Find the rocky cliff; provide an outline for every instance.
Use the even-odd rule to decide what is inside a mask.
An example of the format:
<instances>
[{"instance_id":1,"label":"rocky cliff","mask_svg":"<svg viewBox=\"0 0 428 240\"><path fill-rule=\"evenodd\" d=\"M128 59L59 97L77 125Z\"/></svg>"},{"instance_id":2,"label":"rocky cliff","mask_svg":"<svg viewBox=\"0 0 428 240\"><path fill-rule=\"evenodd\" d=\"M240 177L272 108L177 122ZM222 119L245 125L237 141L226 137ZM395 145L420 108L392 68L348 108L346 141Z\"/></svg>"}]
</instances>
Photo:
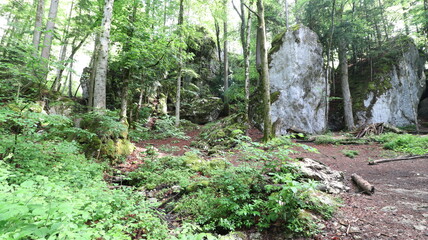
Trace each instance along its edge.
<instances>
[{"instance_id":1,"label":"rocky cliff","mask_svg":"<svg viewBox=\"0 0 428 240\"><path fill-rule=\"evenodd\" d=\"M270 71L269 69L272 98L273 101L271 110L272 120L277 135L285 134L291 129L297 129L309 133L319 133L325 131L327 124L326 113L328 106L327 98L328 86L326 86L323 66L322 47L318 40L318 35L305 26L295 26L274 40L272 49L269 56L270 64Z\"/></svg>"},{"instance_id":2,"label":"rocky cliff","mask_svg":"<svg viewBox=\"0 0 428 240\"><path fill-rule=\"evenodd\" d=\"M403 126L414 125L418 110L418 106L422 94L426 86L426 79L423 72L424 64L413 41L406 37L398 37L390 41L383 54L375 58L364 64L356 65L350 72L350 79L351 93L354 103L354 113L357 125L384 122L396 126Z\"/></svg>"}]
</instances>

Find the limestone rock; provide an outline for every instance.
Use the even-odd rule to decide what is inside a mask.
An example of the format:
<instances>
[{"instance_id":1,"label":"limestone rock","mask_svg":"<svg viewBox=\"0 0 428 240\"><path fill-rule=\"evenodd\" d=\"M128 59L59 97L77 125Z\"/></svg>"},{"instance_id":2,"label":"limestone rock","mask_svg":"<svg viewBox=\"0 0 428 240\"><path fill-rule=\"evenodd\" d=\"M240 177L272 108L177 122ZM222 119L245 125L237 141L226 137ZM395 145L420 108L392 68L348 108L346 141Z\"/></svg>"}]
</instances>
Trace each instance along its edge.
<instances>
[{"instance_id":1,"label":"limestone rock","mask_svg":"<svg viewBox=\"0 0 428 240\"><path fill-rule=\"evenodd\" d=\"M223 103L221 99L216 97L211 97L209 98L204 98L196 99L188 104L183 105L181 109L181 117L195 123L199 124L203 124L217 120L223 107Z\"/></svg>"},{"instance_id":2,"label":"limestone rock","mask_svg":"<svg viewBox=\"0 0 428 240\"><path fill-rule=\"evenodd\" d=\"M327 123L326 114L328 104L326 97L329 90L325 82L325 76L323 68L322 46L319 42L317 34L304 26L297 26L287 31L273 42L273 46L270 52L270 68L269 72L270 76L271 93L277 95L273 100L271 109L272 121L275 125L276 133L278 135L286 134L288 129L298 128L308 133L320 133L326 130Z\"/></svg>"},{"instance_id":3,"label":"limestone rock","mask_svg":"<svg viewBox=\"0 0 428 240\"><path fill-rule=\"evenodd\" d=\"M399 127L403 126L414 125L420 99L426 87L426 78L423 72L424 62L421 58L417 49L413 41L405 37L398 37L390 41L385 49L389 49L389 51L375 58L372 63L360 63L355 70L351 70L350 73L354 72L350 77L350 83L351 93L354 103L354 111L356 118L356 124L359 126L367 124L384 122Z\"/></svg>"},{"instance_id":4,"label":"limestone rock","mask_svg":"<svg viewBox=\"0 0 428 240\"><path fill-rule=\"evenodd\" d=\"M314 180L319 181L322 187L320 190L330 193L334 194L339 193L343 191L347 191L350 189L344 183L344 177L342 172L333 170L327 166L321 163L308 158L304 158L304 159L300 161L295 163L296 165L300 167L300 171L304 177Z\"/></svg>"}]
</instances>

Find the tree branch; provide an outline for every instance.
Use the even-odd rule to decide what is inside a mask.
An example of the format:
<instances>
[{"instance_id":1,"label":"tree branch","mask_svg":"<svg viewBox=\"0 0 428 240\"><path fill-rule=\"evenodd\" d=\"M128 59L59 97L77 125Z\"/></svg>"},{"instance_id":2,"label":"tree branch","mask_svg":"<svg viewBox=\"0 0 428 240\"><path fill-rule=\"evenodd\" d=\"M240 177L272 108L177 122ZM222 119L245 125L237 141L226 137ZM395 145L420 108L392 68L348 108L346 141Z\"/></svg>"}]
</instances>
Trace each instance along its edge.
<instances>
[{"instance_id":1,"label":"tree branch","mask_svg":"<svg viewBox=\"0 0 428 240\"><path fill-rule=\"evenodd\" d=\"M255 14L259 19L260 17L257 12L256 12L249 7L244 3L243 4L248 10L254 14Z\"/></svg>"}]
</instances>

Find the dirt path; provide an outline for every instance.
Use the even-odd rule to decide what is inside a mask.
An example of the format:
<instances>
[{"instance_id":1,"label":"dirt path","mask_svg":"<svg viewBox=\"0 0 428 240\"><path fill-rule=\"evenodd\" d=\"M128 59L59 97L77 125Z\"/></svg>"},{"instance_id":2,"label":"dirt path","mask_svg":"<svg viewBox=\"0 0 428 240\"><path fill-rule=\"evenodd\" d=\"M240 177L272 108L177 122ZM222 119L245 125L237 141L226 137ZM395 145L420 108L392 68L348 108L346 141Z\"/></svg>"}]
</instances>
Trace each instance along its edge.
<instances>
[{"instance_id":1,"label":"dirt path","mask_svg":"<svg viewBox=\"0 0 428 240\"><path fill-rule=\"evenodd\" d=\"M415 240L428 239L428 159L421 159L410 161L393 162L376 165L368 165L368 161L378 159L396 156L396 153L386 151L379 144L359 145L317 145L313 143L306 144L318 149L320 153L301 152L292 156L297 157L308 157L322 162L335 170L343 171L347 186L351 187L350 191L339 195L343 200L343 205L331 220L322 222L322 232L314 238L319 240L330 239L398 239ZM137 149L120 168L124 171L131 171L143 163L136 156L145 152L152 145L162 156L167 154L179 156L183 154L197 135L198 131L187 133L191 138L187 140L173 139L152 140L136 143ZM375 195L370 196L358 193L349 178L353 173L357 173L376 187ZM253 140L259 140L261 135L257 130L251 130L249 134ZM355 150L358 154L353 158L346 157L344 151Z\"/></svg>"},{"instance_id":2,"label":"dirt path","mask_svg":"<svg viewBox=\"0 0 428 240\"><path fill-rule=\"evenodd\" d=\"M368 161L388 157L394 154L385 150L377 144L367 145L317 145L310 143L309 145L318 149L320 153L301 153L295 155L301 157L307 157L321 161L335 170L343 171L348 185L352 189L347 193L339 195L345 202L333 219L324 223L325 227L317 239L421 239L428 239L428 159L385 163L377 165L367 165ZM376 187L375 195L369 196L357 192L350 179L351 173L357 173ZM347 150L357 151L358 155L353 158L346 157L343 152Z\"/></svg>"}]
</instances>

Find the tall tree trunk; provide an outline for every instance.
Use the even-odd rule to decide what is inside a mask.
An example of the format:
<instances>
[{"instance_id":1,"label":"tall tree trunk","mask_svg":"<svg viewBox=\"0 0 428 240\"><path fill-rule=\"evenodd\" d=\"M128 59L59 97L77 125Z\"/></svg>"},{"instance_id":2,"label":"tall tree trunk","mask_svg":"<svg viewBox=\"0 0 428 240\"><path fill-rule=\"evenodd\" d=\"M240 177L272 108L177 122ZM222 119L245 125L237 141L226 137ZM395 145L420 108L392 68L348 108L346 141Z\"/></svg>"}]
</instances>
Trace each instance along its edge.
<instances>
[{"instance_id":1,"label":"tall tree trunk","mask_svg":"<svg viewBox=\"0 0 428 240\"><path fill-rule=\"evenodd\" d=\"M55 91L59 91L59 85L61 81L62 75L67 63L65 63L68 43L68 36L73 10L74 4L74 0L73 0L71 4L68 17L66 27L61 41L62 47L61 45L59 60L61 65L57 67L57 71L55 79L52 85L51 90Z\"/></svg>"},{"instance_id":2,"label":"tall tree trunk","mask_svg":"<svg viewBox=\"0 0 428 240\"><path fill-rule=\"evenodd\" d=\"M73 94L72 89L72 80L73 70L72 72L73 66L73 58L70 64L70 67L68 79L68 95L70 98L74 95L71 94Z\"/></svg>"},{"instance_id":3,"label":"tall tree trunk","mask_svg":"<svg viewBox=\"0 0 428 240\"><path fill-rule=\"evenodd\" d=\"M271 118L270 111L271 107L270 94L270 86L267 49L266 36L265 20L264 13L264 5L263 0L257 0L258 25L258 41L260 44L260 55L261 59L260 72L260 76L262 87L263 109L263 113L264 125L263 134L264 132L263 141L265 142L269 141L273 137L272 128Z\"/></svg>"},{"instance_id":4,"label":"tall tree trunk","mask_svg":"<svg viewBox=\"0 0 428 240\"><path fill-rule=\"evenodd\" d=\"M222 59L221 52L220 35L220 27L218 22L216 18L214 16L215 31L216 35L217 51L220 68L220 72L219 75L221 75L222 71Z\"/></svg>"},{"instance_id":5,"label":"tall tree trunk","mask_svg":"<svg viewBox=\"0 0 428 240\"><path fill-rule=\"evenodd\" d=\"M106 85L107 71L108 61L109 41L113 8L114 0L105 0L104 14L101 26L101 35L99 40L100 46L98 57L95 59L97 60L94 65L95 69L94 84L94 94L93 107L96 109L106 109Z\"/></svg>"},{"instance_id":6,"label":"tall tree trunk","mask_svg":"<svg viewBox=\"0 0 428 240\"><path fill-rule=\"evenodd\" d=\"M43 19L44 11L45 0L38 0L36 14L34 29L33 38L33 42L34 52L33 56L37 56L40 43L41 36L42 30Z\"/></svg>"},{"instance_id":7,"label":"tall tree trunk","mask_svg":"<svg viewBox=\"0 0 428 240\"><path fill-rule=\"evenodd\" d=\"M230 111L229 106L229 100L227 95L227 91L229 87L229 71L228 50L228 27L227 4L227 0L224 0L223 4L224 4L224 33L223 38L224 36L223 49L223 63L224 65L223 69L224 69L223 73L224 93L224 105L226 114L229 115Z\"/></svg>"},{"instance_id":8,"label":"tall tree trunk","mask_svg":"<svg viewBox=\"0 0 428 240\"><path fill-rule=\"evenodd\" d=\"M385 12L383 4L381 0L378 0L378 2L380 10L381 19L385 34L386 41L387 40L389 39L388 28L387 22L385 17L384 12Z\"/></svg>"},{"instance_id":9,"label":"tall tree trunk","mask_svg":"<svg viewBox=\"0 0 428 240\"><path fill-rule=\"evenodd\" d=\"M352 105L352 100L350 91L349 87L348 74L348 65L346 53L347 52L346 47L347 49L346 44L344 40L342 39L339 44L339 58L341 74L341 83L343 99L344 109L345 124L347 129L351 130L355 127L354 123Z\"/></svg>"},{"instance_id":10,"label":"tall tree trunk","mask_svg":"<svg viewBox=\"0 0 428 240\"><path fill-rule=\"evenodd\" d=\"M129 84L131 80L132 73L132 69L129 69L132 67L127 67L124 72L125 72L125 75L123 83L121 101L121 106L120 117L122 122L127 123L127 116L129 88ZM132 13L129 17L128 21L129 25L128 36L128 40L125 45L124 47L124 51L126 52L130 50L130 44L134 35L133 25L134 25L138 5L138 1L134 0L133 5Z\"/></svg>"},{"instance_id":11,"label":"tall tree trunk","mask_svg":"<svg viewBox=\"0 0 428 240\"><path fill-rule=\"evenodd\" d=\"M233 5L236 11L241 18L240 33L241 44L243 49L244 67L244 73L245 83L244 87L245 91L245 113L246 119L250 125L249 116L249 108L250 86L250 79L249 75L250 63L250 50L251 32L251 28L252 16L250 11L246 11L245 4L245 0L240 0L240 11Z\"/></svg>"},{"instance_id":12,"label":"tall tree trunk","mask_svg":"<svg viewBox=\"0 0 428 240\"><path fill-rule=\"evenodd\" d=\"M331 82L334 86L335 84L332 75L333 70L334 66L332 65L330 69L330 65L331 51L333 41L334 29L335 25L334 20L335 22L336 0L333 0L332 5L331 15L330 34L328 41L327 58L326 78L325 81L325 102L328 103L329 99L328 100L329 95L327 90L329 86L329 82ZM329 110L328 106L325 111L325 119L328 119L328 114ZM329 80L331 79L332 81Z\"/></svg>"},{"instance_id":13,"label":"tall tree trunk","mask_svg":"<svg viewBox=\"0 0 428 240\"><path fill-rule=\"evenodd\" d=\"M48 20L46 26L45 33L41 55L45 62L46 72L46 76L47 74L48 60L49 60L51 47L52 45L53 33L55 26L55 20L57 16L59 0L51 0L50 8L48 16Z\"/></svg>"},{"instance_id":14,"label":"tall tree trunk","mask_svg":"<svg viewBox=\"0 0 428 240\"><path fill-rule=\"evenodd\" d=\"M180 46L179 51L179 63L177 80L176 101L175 118L176 116L175 122L176 120L175 125L178 127L180 124L180 112L181 96L181 92L182 72L182 64L183 66L181 54L182 54L182 49ZM180 0L180 3L178 20L179 36L181 42L182 34L181 32L183 30L181 29L184 21L184 0Z\"/></svg>"}]
</instances>

